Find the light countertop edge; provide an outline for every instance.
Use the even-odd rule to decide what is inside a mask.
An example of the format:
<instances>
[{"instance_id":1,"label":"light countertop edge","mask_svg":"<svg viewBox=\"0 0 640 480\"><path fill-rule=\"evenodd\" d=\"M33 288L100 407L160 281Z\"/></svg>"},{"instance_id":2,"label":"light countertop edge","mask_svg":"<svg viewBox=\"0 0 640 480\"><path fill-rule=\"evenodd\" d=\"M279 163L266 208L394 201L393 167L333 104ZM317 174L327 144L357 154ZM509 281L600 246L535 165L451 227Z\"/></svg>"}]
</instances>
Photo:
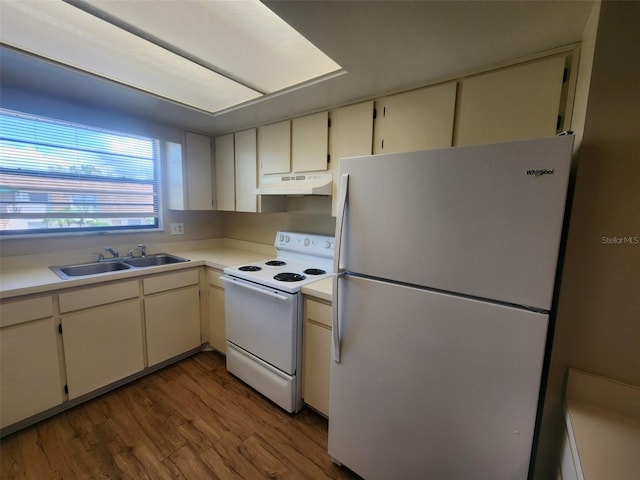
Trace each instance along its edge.
<instances>
[{"instance_id":1,"label":"light countertop edge","mask_svg":"<svg viewBox=\"0 0 640 480\"><path fill-rule=\"evenodd\" d=\"M66 280L60 278L47 267L51 265L66 265L92 261L96 256L90 252L59 252L13 257L1 257L0 262L0 299L4 300L26 295L50 292L62 289L82 287L112 281L138 277L144 275L164 273L189 268L204 266L222 270L228 266L242 265L274 258L276 253L274 246L232 239L217 239L147 245L148 254L168 253L190 259L188 262L87 276ZM332 283L330 277L304 286L302 292L331 302ZM126 246L113 246L121 251L127 251Z\"/></svg>"}]
</instances>

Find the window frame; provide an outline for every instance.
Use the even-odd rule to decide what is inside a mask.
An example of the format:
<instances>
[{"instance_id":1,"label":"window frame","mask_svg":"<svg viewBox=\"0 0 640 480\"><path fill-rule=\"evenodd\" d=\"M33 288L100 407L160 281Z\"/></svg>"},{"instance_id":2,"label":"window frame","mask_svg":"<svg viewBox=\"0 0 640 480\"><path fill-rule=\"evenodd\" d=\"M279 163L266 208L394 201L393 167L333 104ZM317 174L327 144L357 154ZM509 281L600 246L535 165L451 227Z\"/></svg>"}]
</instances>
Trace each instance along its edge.
<instances>
[{"instance_id":1,"label":"window frame","mask_svg":"<svg viewBox=\"0 0 640 480\"><path fill-rule=\"evenodd\" d=\"M139 232L158 232L163 230L162 211L162 165L163 145L160 139L131 133L98 127L84 123L73 122L35 114L0 108L0 115L7 115L25 120L51 124L99 136L115 137L148 143L147 147L151 152L149 157L138 157L151 164L145 171L148 177L136 179L134 174L128 176L102 175L85 175L75 172L47 172L43 169L39 176L37 169L26 170L24 174L17 169L8 167L9 162L0 165L0 174L6 174L11 180L20 177L39 180L37 186L45 186L46 180L60 183L68 181L75 191L67 190L66 194L69 211L63 212L38 212L38 207L32 212L25 213L21 216L9 211L9 205L11 201L3 198L0 204L0 221L18 219L42 221L42 227L7 230L0 227L0 238L31 238L47 236L63 236L96 234L100 235ZM101 194L90 189L101 185L105 196L111 195L120 186L129 188L133 185L150 188L150 192L135 192L135 195L152 198L139 204L133 201L126 203L118 201L111 204L96 202L87 203L74 201L81 197L85 199L96 198ZM0 194L6 196L11 194L31 197L35 195L47 195L46 193L15 191L11 193L8 189ZM83 221L97 221L101 223L102 218L110 224L84 226ZM117 156L113 151L108 151L106 147L94 154L100 155ZM47 196L47 202L43 202L42 209L47 210L56 203ZM141 224L129 224L115 225L111 222L118 220L125 222L139 220ZM108 212L110 207L125 205L121 212ZM151 211L125 211L137 206L142 209L151 207ZM0 141L7 144L12 141L0 132ZM59 221L60 227L48 227L45 223ZM42 146L37 142L22 141L24 145ZM75 149L61 144L52 148L65 148L71 151ZM82 208L88 208L93 215L87 215ZM75 151L85 153L82 147L78 146ZM84 191L79 184L74 182L86 183ZM73 227L70 223L75 219L79 219ZM8 181L1 186L11 186ZM139 166L134 163L132 171ZM36 204L29 198L32 206ZM37 165L36 158L33 165Z\"/></svg>"}]
</instances>

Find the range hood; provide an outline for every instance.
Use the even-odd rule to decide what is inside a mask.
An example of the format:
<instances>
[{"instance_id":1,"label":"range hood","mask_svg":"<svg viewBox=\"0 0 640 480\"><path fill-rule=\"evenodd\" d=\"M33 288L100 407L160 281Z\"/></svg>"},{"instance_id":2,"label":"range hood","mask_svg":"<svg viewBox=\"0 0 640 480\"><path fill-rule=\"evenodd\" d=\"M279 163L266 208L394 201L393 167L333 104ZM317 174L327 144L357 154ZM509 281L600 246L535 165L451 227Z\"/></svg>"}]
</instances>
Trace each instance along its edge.
<instances>
[{"instance_id":1,"label":"range hood","mask_svg":"<svg viewBox=\"0 0 640 480\"><path fill-rule=\"evenodd\" d=\"M259 186L255 189L255 193L261 195L287 195L294 196L317 195L332 195L333 187L332 183L333 179L332 173L324 172L318 173L272 175L265 176L261 177Z\"/></svg>"}]
</instances>

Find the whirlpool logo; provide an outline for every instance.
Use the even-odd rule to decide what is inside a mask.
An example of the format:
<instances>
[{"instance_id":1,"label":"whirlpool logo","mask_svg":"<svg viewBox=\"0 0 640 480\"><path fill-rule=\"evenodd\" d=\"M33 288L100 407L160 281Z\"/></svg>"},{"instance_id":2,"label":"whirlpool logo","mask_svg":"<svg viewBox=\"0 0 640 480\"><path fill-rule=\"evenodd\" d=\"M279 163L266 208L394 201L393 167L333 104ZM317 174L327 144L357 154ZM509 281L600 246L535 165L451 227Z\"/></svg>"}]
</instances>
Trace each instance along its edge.
<instances>
[{"instance_id":1,"label":"whirlpool logo","mask_svg":"<svg viewBox=\"0 0 640 480\"><path fill-rule=\"evenodd\" d=\"M539 177L545 175L550 175L554 174L554 169L533 169L525 171L527 172L525 173L529 176Z\"/></svg>"}]
</instances>

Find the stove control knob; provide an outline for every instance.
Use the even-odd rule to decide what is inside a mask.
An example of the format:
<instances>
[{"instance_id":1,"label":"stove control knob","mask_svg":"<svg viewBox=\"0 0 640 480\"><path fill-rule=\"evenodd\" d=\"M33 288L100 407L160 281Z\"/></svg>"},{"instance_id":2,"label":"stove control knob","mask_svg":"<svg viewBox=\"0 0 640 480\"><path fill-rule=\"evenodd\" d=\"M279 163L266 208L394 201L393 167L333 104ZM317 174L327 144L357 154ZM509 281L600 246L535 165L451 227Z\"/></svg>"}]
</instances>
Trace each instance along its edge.
<instances>
[{"instance_id":1,"label":"stove control knob","mask_svg":"<svg viewBox=\"0 0 640 480\"><path fill-rule=\"evenodd\" d=\"M284 239L284 242L287 243L290 241L290 238L287 234Z\"/></svg>"},{"instance_id":2,"label":"stove control knob","mask_svg":"<svg viewBox=\"0 0 640 480\"><path fill-rule=\"evenodd\" d=\"M309 246L310 242L309 238L307 236L305 239L304 237L303 244L305 246Z\"/></svg>"},{"instance_id":3,"label":"stove control knob","mask_svg":"<svg viewBox=\"0 0 640 480\"><path fill-rule=\"evenodd\" d=\"M282 242L283 242L285 237L283 237L285 236L281 234L279 237L279 241Z\"/></svg>"},{"instance_id":4,"label":"stove control knob","mask_svg":"<svg viewBox=\"0 0 640 480\"><path fill-rule=\"evenodd\" d=\"M327 240L325 243L325 249L329 249L333 246L332 245L331 241Z\"/></svg>"}]
</instances>

